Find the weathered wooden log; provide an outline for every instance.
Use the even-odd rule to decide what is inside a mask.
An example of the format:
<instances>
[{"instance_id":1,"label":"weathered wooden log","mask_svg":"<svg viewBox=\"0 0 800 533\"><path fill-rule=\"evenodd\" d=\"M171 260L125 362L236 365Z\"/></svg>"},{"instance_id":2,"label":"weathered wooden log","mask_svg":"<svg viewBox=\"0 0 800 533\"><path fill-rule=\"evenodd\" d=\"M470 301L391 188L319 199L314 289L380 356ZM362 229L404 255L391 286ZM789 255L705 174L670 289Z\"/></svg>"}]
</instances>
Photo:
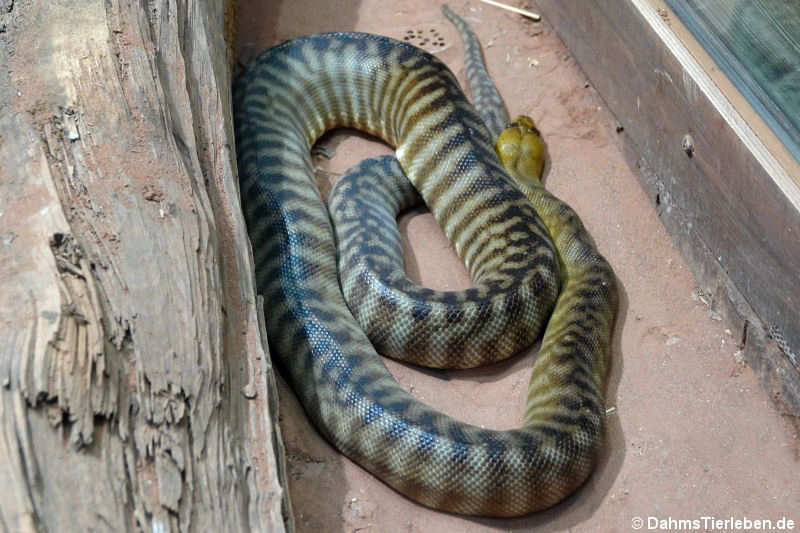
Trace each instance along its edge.
<instances>
[{"instance_id":1,"label":"weathered wooden log","mask_svg":"<svg viewBox=\"0 0 800 533\"><path fill-rule=\"evenodd\" d=\"M63 1L0 0L0 389L0 529L64 531L115 530L182 531L291 530L291 514L280 483L282 457L271 368L253 286L251 254L239 206L230 117L230 73L222 2L157 0L130 3L117 0Z\"/></svg>"}]
</instances>

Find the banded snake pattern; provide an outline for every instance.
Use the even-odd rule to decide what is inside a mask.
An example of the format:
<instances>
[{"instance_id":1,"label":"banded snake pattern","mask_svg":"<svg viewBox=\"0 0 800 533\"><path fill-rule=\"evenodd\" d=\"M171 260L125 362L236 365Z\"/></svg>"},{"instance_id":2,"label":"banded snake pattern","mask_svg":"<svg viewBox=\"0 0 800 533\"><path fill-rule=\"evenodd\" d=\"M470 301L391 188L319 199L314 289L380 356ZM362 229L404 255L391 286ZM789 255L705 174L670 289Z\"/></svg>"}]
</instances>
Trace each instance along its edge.
<instances>
[{"instance_id":1,"label":"banded snake pattern","mask_svg":"<svg viewBox=\"0 0 800 533\"><path fill-rule=\"evenodd\" d=\"M243 208L253 246L258 290L264 295L267 334L272 355L316 427L340 451L398 491L427 506L458 513L489 516L516 516L553 506L582 484L593 468L602 439L604 411L603 398L616 300L615 278L609 264L598 254L575 212L544 189L526 159L539 138L531 121L519 120L500 134L496 154L493 135L462 93L453 74L438 59L410 45L379 36L359 33L326 33L295 39L270 49L253 61L234 85L235 131ZM394 380L345 302L339 280L333 227L314 178L309 149L322 133L336 127L350 127L373 134L396 148L397 161L467 266L476 288L437 296L451 310L464 301L481 318L489 307L501 305L482 329L496 329L501 335L468 349L464 332L453 341L439 340L434 329L433 348L419 343L405 355L419 364L469 366L509 356L534 342L548 324L533 368L525 418L520 428L507 431L485 430L452 419L419 402ZM366 271L358 281L385 303L392 300L381 280ZM370 160L361 166L396 175L391 160ZM398 339L417 339L415 325L397 321ZM464 311L447 314L443 323L456 330ZM394 287L412 294L420 289L398 276ZM412 320L427 320L430 311L410 306ZM458 351L468 353L467 362L458 362Z\"/></svg>"}]
</instances>

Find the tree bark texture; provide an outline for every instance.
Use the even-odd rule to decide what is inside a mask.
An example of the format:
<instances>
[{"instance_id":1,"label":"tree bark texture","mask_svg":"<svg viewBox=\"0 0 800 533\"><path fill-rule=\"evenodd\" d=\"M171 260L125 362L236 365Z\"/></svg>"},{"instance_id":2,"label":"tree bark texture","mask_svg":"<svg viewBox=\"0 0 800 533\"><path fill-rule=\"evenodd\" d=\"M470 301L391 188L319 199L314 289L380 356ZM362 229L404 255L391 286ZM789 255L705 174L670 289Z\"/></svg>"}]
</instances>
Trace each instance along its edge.
<instances>
[{"instance_id":1,"label":"tree bark texture","mask_svg":"<svg viewBox=\"0 0 800 533\"><path fill-rule=\"evenodd\" d=\"M253 285L251 253L240 209L233 151L229 58L224 39L224 3L207 0L0 0L0 528L9 531L216 531L292 529L291 514L282 489L282 457L273 376Z\"/></svg>"}]
</instances>

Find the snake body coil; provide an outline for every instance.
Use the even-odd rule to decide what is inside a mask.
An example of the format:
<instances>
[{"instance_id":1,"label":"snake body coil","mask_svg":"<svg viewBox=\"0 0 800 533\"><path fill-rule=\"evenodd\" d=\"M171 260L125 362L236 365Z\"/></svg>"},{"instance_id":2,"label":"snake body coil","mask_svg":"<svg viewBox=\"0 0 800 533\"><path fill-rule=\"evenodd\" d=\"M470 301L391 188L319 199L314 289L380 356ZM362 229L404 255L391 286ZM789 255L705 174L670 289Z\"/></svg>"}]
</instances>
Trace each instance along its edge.
<instances>
[{"instance_id":1,"label":"snake body coil","mask_svg":"<svg viewBox=\"0 0 800 533\"><path fill-rule=\"evenodd\" d=\"M267 333L272 354L315 425L338 449L391 486L425 505L458 513L494 516L515 516L552 506L574 490L591 472L602 437L603 395L611 317L614 303L613 274L591 245L574 213L562 204L551 204L564 227L557 238L580 246L580 274L570 282L572 253L556 255L546 231L525 195L515 187L496 157L488 131L461 92L452 74L440 61L419 49L384 37L354 33L332 33L299 38L269 50L252 63L236 84L234 95L237 150L244 212L253 244L258 289L265 296ZM416 400L397 385L348 309L339 287L333 231L312 173L310 146L324 131L344 125L374 134L396 147L400 164L465 262L483 297L502 290L513 320L496 319L513 352L530 345L549 316L561 280L564 288L533 370L524 425L512 431L487 430L452 420ZM414 340L414 332L404 331L398 337ZM558 260L563 264L561 279L556 275Z\"/></svg>"}]
</instances>

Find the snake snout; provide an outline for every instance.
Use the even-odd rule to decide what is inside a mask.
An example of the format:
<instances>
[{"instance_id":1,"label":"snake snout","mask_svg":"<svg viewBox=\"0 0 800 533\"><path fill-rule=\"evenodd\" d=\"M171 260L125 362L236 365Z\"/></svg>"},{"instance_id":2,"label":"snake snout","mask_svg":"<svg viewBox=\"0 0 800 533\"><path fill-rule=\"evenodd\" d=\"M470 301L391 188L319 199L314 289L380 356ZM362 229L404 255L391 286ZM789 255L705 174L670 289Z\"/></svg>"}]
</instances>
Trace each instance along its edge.
<instances>
[{"instance_id":1,"label":"snake snout","mask_svg":"<svg viewBox=\"0 0 800 533\"><path fill-rule=\"evenodd\" d=\"M533 120L529 116L520 115L513 121L509 125L498 137L495 148L500 160L515 180L530 186L539 186L546 154L546 148L540 133Z\"/></svg>"}]
</instances>

